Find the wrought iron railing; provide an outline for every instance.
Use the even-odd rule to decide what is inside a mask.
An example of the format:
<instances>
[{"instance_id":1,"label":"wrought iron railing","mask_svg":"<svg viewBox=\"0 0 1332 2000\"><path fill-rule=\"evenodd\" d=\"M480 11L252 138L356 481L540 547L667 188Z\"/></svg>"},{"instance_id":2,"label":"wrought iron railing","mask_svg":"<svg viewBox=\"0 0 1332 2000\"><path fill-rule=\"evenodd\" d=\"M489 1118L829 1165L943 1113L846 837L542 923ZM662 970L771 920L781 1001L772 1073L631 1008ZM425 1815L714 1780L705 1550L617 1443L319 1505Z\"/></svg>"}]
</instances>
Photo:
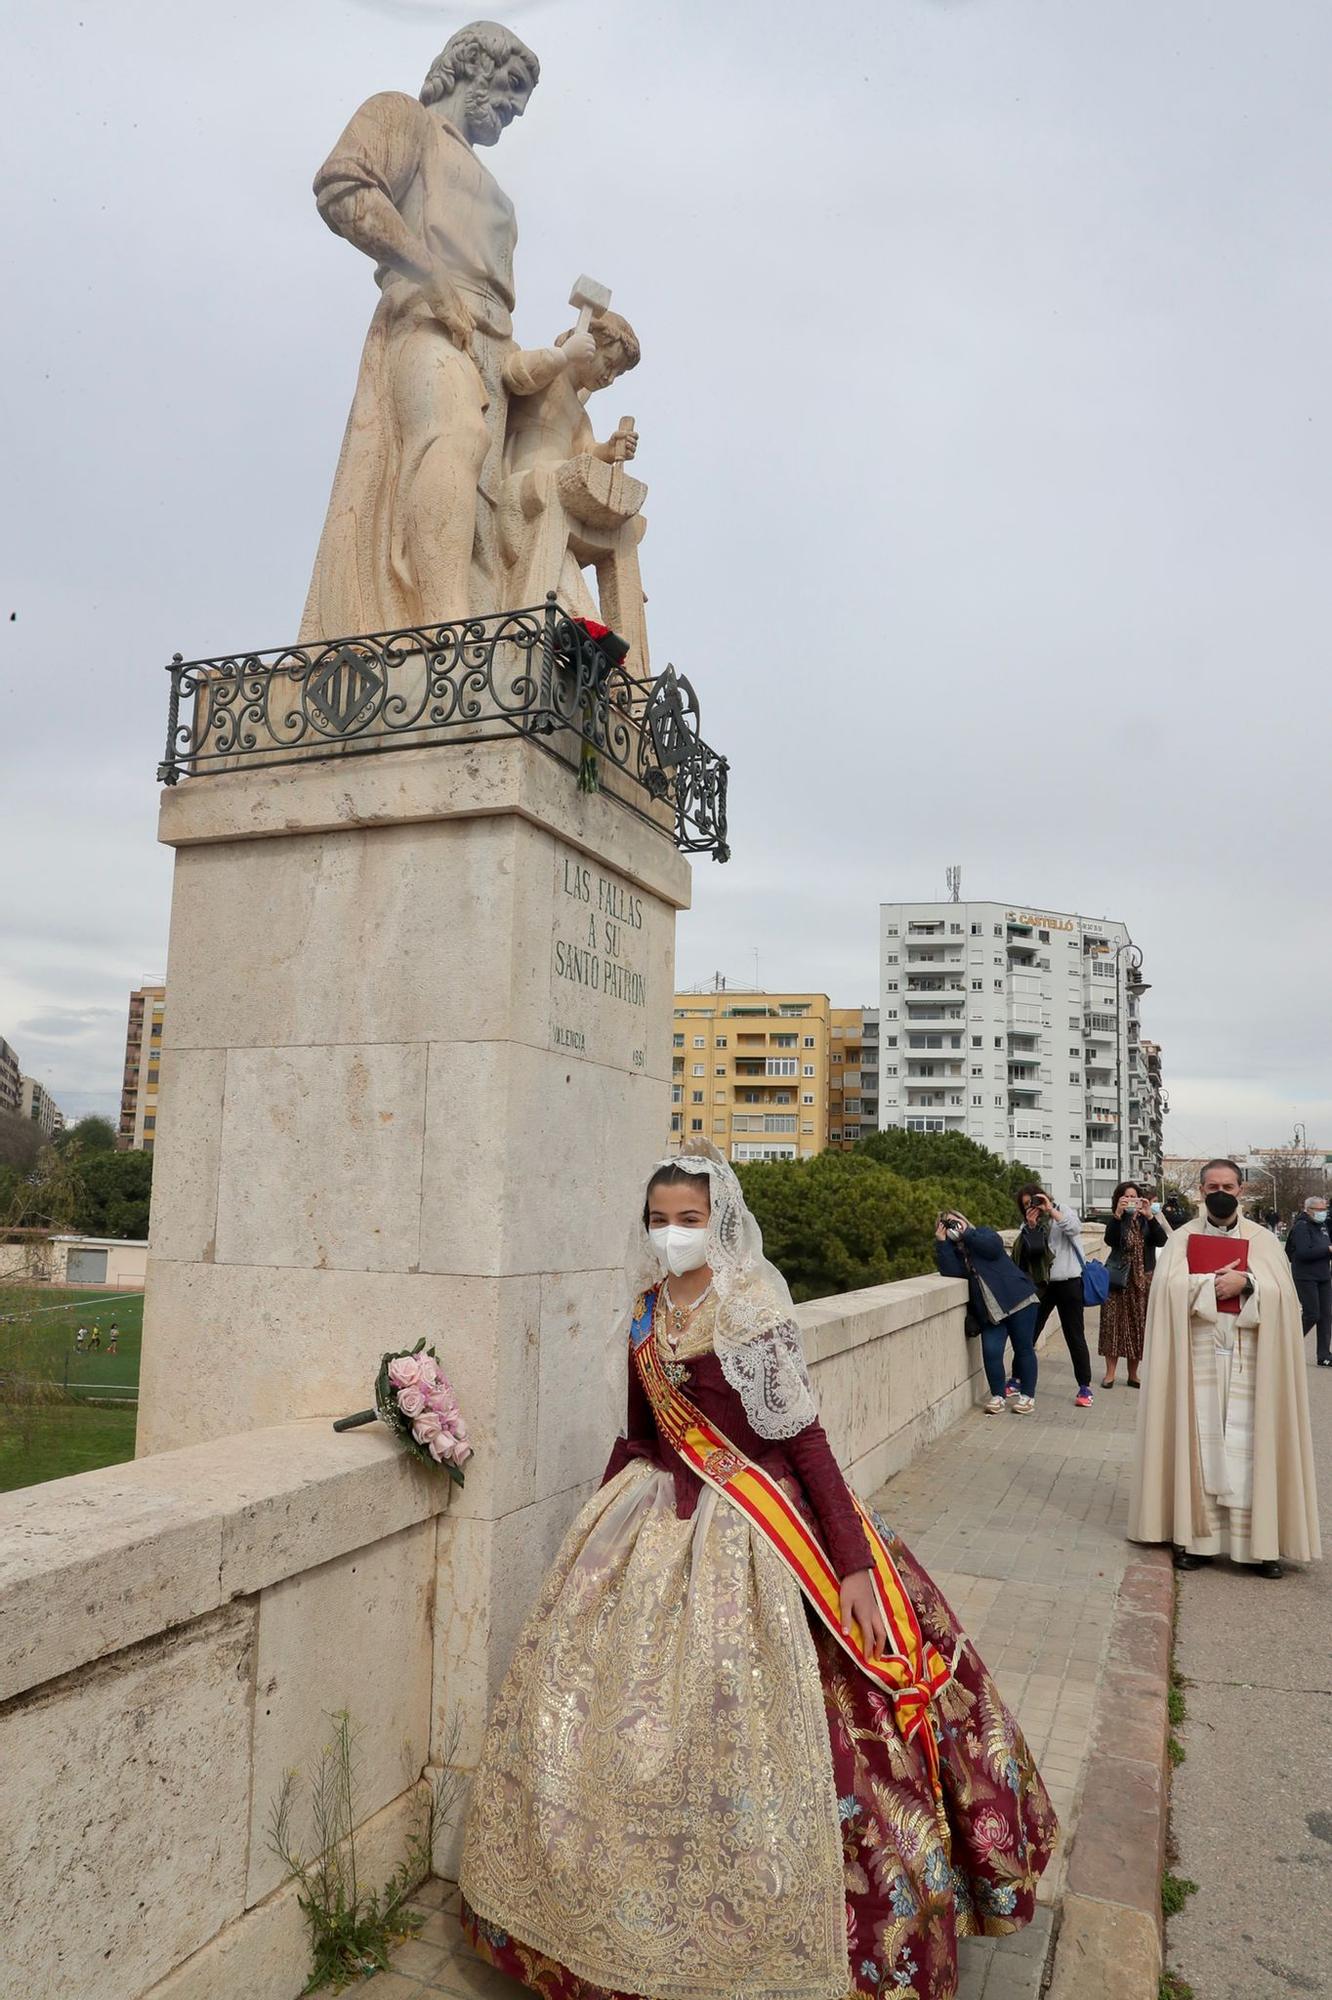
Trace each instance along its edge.
<instances>
[{"instance_id":1,"label":"wrought iron railing","mask_svg":"<svg viewBox=\"0 0 1332 2000\"><path fill-rule=\"evenodd\" d=\"M674 814L676 845L727 861L727 762L700 738L698 700L690 683L670 666L652 680L638 680L612 661L592 637L552 599L540 607L423 628L351 637L186 662L177 654L171 664L167 741L159 781L303 762L315 757L369 754L451 740L484 741L516 732L557 757L560 737L577 739L580 784L594 790L602 763L631 781L615 795L646 818L662 803Z\"/></svg>"}]
</instances>

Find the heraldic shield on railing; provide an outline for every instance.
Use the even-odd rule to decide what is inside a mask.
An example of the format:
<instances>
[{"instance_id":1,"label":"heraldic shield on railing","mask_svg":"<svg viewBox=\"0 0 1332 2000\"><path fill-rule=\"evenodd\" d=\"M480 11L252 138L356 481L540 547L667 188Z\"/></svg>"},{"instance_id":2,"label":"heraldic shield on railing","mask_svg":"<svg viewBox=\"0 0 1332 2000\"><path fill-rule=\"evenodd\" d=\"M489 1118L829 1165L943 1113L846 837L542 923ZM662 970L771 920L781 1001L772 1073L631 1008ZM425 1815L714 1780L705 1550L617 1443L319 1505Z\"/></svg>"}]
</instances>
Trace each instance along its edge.
<instances>
[{"instance_id":1,"label":"heraldic shield on railing","mask_svg":"<svg viewBox=\"0 0 1332 2000\"><path fill-rule=\"evenodd\" d=\"M679 850L727 861L727 761L701 740L697 697L689 682L670 667L652 680L636 680L588 630L551 599L543 606L446 624L191 661L172 660L166 753L157 775L167 785L192 777L455 741L485 741L518 732L555 756L562 731L579 740L578 783L583 790L598 790L602 762L631 781L614 789L621 802L656 822L652 804L672 811Z\"/></svg>"}]
</instances>

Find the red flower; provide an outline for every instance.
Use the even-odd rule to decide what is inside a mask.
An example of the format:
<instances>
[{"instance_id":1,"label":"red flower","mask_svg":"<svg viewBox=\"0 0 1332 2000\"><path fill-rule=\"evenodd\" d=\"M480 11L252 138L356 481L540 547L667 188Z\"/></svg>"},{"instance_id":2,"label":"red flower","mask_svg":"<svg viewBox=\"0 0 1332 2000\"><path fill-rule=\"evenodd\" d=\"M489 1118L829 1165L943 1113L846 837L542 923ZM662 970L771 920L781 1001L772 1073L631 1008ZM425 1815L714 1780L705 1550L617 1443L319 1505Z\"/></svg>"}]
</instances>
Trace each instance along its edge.
<instances>
[{"instance_id":1,"label":"red flower","mask_svg":"<svg viewBox=\"0 0 1332 2000\"><path fill-rule=\"evenodd\" d=\"M1011 1847L1013 1835L1011 1826L1003 1814L994 1806L983 1807L975 1816L972 1823L976 1839L984 1848L1005 1850Z\"/></svg>"}]
</instances>

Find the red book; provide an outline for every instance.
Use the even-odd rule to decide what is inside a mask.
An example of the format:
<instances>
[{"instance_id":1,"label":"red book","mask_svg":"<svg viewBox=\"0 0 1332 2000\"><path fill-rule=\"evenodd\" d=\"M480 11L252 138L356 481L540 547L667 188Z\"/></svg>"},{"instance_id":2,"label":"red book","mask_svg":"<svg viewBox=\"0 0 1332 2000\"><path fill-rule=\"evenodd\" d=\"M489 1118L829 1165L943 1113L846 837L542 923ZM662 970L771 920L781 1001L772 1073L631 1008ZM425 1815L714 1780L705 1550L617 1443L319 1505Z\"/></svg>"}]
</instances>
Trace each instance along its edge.
<instances>
[{"instance_id":1,"label":"red book","mask_svg":"<svg viewBox=\"0 0 1332 2000\"><path fill-rule=\"evenodd\" d=\"M1234 1264L1247 1273L1249 1266L1249 1240L1237 1235L1233 1237L1211 1236L1195 1232L1187 1238L1188 1267L1190 1274L1211 1274ZM1218 1302L1219 1311L1238 1314L1242 1304L1242 1294Z\"/></svg>"}]
</instances>

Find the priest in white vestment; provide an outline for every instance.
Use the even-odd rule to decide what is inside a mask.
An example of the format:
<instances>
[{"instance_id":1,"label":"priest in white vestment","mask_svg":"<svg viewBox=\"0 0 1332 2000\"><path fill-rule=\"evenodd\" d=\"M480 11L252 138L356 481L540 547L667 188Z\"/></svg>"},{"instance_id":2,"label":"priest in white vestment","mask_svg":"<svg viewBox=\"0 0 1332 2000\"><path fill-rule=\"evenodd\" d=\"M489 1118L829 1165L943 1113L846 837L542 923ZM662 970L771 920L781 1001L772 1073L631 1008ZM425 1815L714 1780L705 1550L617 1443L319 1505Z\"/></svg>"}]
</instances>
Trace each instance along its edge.
<instances>
[{"instance_id":1,"label":"priest in white vestment","mask_svg":"<svg viewBox=\"0 0 1332 2000\"><path fill-rule=\"evenodd\" d=\"M1201 1173L1202 1215L1176 1232L1158 1257L1149 1299L1128 1533L1134 1541L1172 1543L1176 1567L1192 1568L1219 1555L1279 1578L1282 1559L1306 1563L1321 1556L1300 1305L1285 1256L1271 1231L1247 1221L1240 1212L1241 1171L1232 1160L1213 1160ZM1212 1271L1190 1270L1189 1240L1199 1235L1247 1246ZM1223 1308L1238 1299L1239 1312Z\"/></svg>"}]
</instances>

